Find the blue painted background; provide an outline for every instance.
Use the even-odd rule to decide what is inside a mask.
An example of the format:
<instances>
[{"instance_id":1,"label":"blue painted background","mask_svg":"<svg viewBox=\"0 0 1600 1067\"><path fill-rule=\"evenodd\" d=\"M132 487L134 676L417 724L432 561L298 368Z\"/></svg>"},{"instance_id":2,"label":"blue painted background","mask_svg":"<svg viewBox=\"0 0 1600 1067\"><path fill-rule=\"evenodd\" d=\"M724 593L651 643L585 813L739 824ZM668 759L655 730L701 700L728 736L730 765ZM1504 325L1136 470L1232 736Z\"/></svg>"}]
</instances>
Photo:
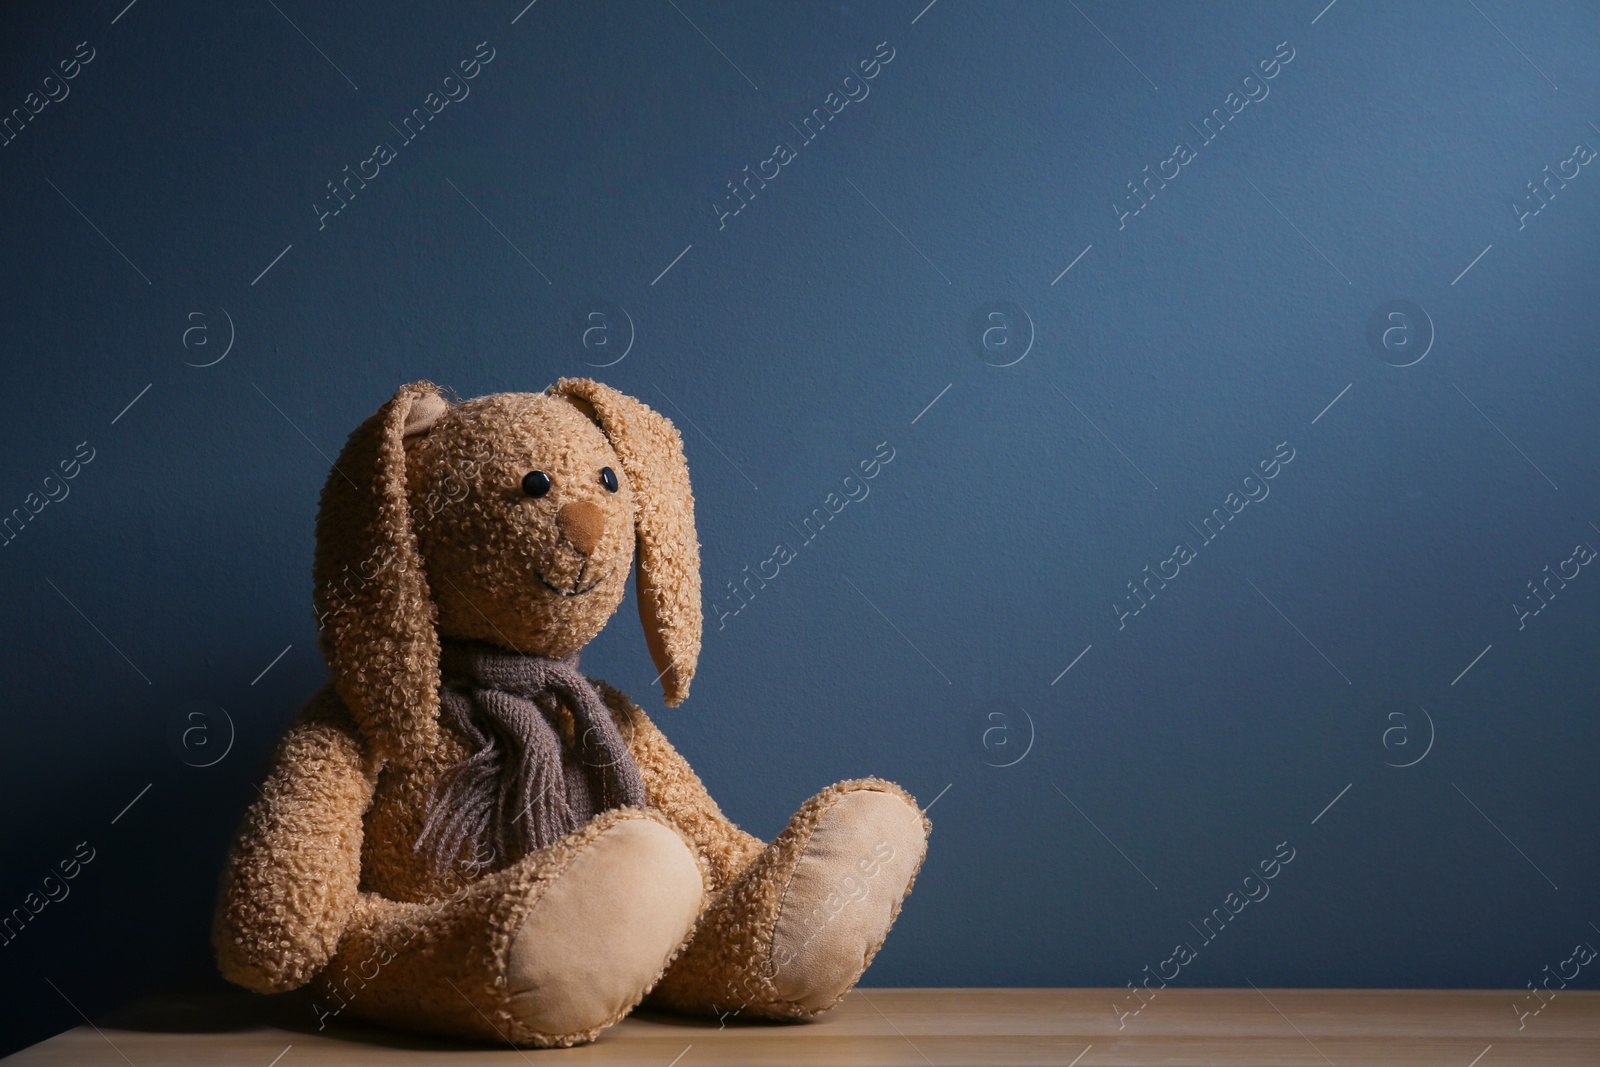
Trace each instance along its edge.
<instances>
[{"instance_id":1,"label":"blue painted background","mask_svg":"<svg viewBox=\"0 0 1600 1067\"><path fill-rule=\"evenodd\" d=\"M585 654L585 666L642 702L742 826L771 837L806 796L840 778L880 773L934 803L932 853L870 984L1124 986L1191 944L1177 985L1525 987L1600 934L1593 827L1600 583L1573 548L1600 543L1594 420L1600 178L1573 148L1600 149L1600 28L1582 3L970 4L535 3L235 5L121 0L7 15L0 108L63 89L0 148L0 297L8 373L0 515L56 495L0 549L7 718L0 753L0 909L17 908L84 841L94 858L0 953L10 1048L139 992L214 982L205 934L221 855L274 738L323 676L309 604L313 511L330 454L400 383L427 376L469 396L587 373L646 400L683 428L699 507L709 628L691 701L663 709L631 603ZM895 458L807 545L794 528L885 441ZM1294 860L1209 943L1196 927L1285 841ZM474 52L493 57L412 143L393 129ZM396 155L336 216L328 188L381 143ZM783 542L797 557L735 614L729 588ZM794 156L736 215L728 186L782 143ZM1387 343L1368 343L1368 320L1389 301L1409 301ZM800 121L846 89L859 95L807 142ZM1255 494L1208 544L1195 527ZM1132 195L1185 141L1194 158ZM1216 107L1229 120L1208 144L1193 127ZM1244 479L1278 451L1294 456L1267 481ZM892 55L869 82L844 81L875 53ZM1526 584L1566 569L1546 607Z\"/></svg>"}]
</instances>

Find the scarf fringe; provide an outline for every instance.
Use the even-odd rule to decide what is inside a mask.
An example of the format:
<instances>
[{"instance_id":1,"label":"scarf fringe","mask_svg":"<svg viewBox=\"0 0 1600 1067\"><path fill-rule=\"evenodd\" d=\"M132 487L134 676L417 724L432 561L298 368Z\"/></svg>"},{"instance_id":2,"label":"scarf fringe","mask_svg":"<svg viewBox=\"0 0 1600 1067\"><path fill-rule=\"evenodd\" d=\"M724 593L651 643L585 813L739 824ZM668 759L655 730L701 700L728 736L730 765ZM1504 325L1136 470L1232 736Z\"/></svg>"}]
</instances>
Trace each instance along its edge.
<instances>
[{"instance_id":1,"label":"scarf fringe","mask_svg":"<svg viewBox=\"0 0 1600 1067\"><path fill-rule=\"evenodd\" d=\"M578 672L576 654L563 660L512 653L485 644L444 641L440 709L467 742L471 752L437 780L415 850L427 854L434 875L442 877L458 860L474 874L503 868L577 830L600 812L619 806L647 806L643 780L610 713L593 684ZM570 752L555 725L558 705L572 713L574 741Z\"/></svg>"}]
</instances>

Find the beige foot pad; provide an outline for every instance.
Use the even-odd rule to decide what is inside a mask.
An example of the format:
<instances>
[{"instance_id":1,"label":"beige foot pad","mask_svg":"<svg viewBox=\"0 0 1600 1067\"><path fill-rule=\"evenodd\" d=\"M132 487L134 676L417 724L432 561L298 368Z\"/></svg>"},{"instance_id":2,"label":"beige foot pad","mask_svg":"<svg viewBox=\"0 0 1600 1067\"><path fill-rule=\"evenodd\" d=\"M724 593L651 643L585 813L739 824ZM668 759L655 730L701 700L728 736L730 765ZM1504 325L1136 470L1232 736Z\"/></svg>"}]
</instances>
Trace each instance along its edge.
<instances>
[{"instance_id":1,"label":"beige foot pad","mask_svg":"<svg viewBox=\"0 0 1600 1067\"><path fill-rule=\"evenodd\" d=\"M623 820L600 834L544 892L510 945L506 972L512 1008L529 1027L548 1035L570 1035L590 1031L614 1021L638 1003L693 928L702 906L703 884L695 856L675 831L649 819Z\"/></svg>"},{"instance_id":2,"label":"beige foot pad","mask_svg":"<svg viewBox=\"0 0 1600 1067\"><path fill-rule=\"evenodd\" d=\"M895 793L860 789L846 795L822 816L812 833L790 879L773 933L771 964L773 986L780 995L810 1012L827 1008L853 986L885 938L924 854L926 841L921 813Z\"/></svg>"}]
</instances>

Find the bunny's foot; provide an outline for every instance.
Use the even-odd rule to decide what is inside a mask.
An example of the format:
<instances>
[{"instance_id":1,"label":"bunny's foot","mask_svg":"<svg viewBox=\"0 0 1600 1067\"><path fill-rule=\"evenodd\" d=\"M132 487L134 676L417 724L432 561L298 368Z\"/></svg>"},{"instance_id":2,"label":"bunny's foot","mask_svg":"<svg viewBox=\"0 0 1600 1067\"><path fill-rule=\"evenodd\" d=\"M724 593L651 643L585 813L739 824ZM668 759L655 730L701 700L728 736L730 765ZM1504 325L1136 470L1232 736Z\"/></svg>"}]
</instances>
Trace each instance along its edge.
<instances>
[{"instance_id":1,"label":"bunny's foot","mask_svg":"<svg viewBox=\"0 0 1600 1067\"><path fill-rule=\"evenodd\" d=\"M729 1017L797 1018L816 1015L832 1007L855 985L886 937L924 857L929 823L908 793L892 783L871 779L840 783L820 793L801 807L785 830L712 903L699 922L693 940L653 993L651 1002L680 1011Z\"/></svg>"},{"instance_id":2,"label":"bunny's foot","mask_svg":"<svg viewBox=\"0 0 1600 1067\"><path fill-rule=\"evenodd\" d=\"M313 993L338 997L338 1009L395 1026L543 1047L568 1046L590 1041L637 1005L690 935L704 902L704 875L698 858L681 834L656 813L614 808L557 843L467 887L461 894L430 904L397 903L366 894L363 912Z\"/></svg>"},{"instance_id":3,"label":"bunny's foot","mask_svg":"<svg viewBox=\"0 0 1600 1067\"><path fill-rule=\"evenodd\" d=\"M594 839L559 877L547 885L514 937L508 950L506 975L511 1009L522 1023L545 1038L537 1043L568 1044L568 1036L586 1041L633 1009L662 974L670 957L687 941L703 904L702 874L695 854L675 830L650 819L622 820Z\"/></svg>"}]
</instances>

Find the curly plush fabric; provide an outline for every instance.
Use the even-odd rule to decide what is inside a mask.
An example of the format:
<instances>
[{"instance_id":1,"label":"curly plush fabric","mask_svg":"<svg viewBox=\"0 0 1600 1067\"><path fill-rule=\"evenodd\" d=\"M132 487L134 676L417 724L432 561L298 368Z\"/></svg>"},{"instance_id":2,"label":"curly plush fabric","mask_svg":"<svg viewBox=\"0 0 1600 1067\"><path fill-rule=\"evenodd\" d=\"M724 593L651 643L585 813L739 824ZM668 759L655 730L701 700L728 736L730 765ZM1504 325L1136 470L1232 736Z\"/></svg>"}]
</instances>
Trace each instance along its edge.
<instances>
[{"instance_id":1,"label":"curly plush fabric","mask_svg":"<svg viewBox=\"0 0 1600 1067\"><path fill-rule=\"evenodd\" d=\"M601 812L619 806L645 806L645 784L596 688L578 671L578 653L559 659L520 655L475 642L446 641L442 643L440 704L452 723L470 740L475 751L440 777L416 848L427 852L439 874L467 848L475 856L495 856L491 869L500 869L572 832ZM558 701L564 701L574 722L574 737L565 745L557 727Z\"/></svg>"}]
</instances>

